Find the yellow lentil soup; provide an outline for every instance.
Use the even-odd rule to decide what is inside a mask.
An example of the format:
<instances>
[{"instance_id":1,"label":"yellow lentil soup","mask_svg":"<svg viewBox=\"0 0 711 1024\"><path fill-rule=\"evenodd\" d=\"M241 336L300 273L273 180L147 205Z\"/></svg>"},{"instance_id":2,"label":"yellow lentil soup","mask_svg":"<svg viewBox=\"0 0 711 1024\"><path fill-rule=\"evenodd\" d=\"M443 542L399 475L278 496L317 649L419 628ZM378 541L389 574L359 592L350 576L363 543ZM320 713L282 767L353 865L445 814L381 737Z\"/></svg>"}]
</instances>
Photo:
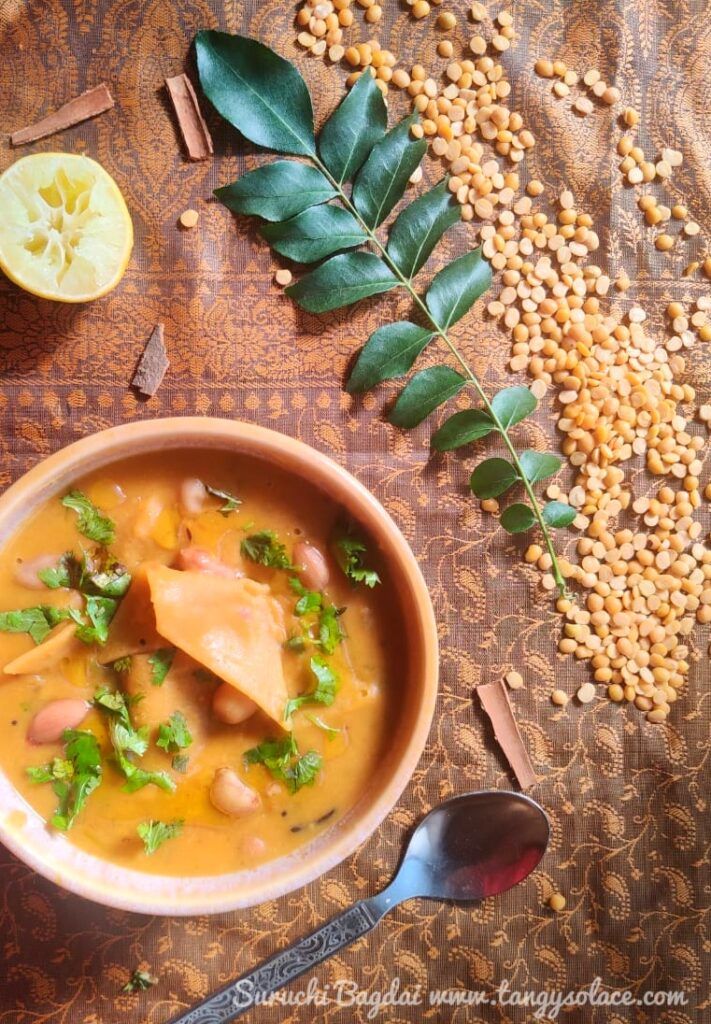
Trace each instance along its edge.
<instances>
[{"instance_id":1,"label":"yellow lentil soup","mask_svg":"<svg viewBox=\"0 0 711 1024\"><path fill-rule=\"evenodd\" d=\"M3 694L0 716L0 767L29 804L80 848L120 866L160 874L209 875L250 868L293 851L339 821L364 796L388 749L397 678L404 678L406 663L398 601L376 548L329 498L289 474L250 457L193 450L141 456L108 466L46 503L24 523L0 554L0 663Z\"/></svg>"}]
</instances>

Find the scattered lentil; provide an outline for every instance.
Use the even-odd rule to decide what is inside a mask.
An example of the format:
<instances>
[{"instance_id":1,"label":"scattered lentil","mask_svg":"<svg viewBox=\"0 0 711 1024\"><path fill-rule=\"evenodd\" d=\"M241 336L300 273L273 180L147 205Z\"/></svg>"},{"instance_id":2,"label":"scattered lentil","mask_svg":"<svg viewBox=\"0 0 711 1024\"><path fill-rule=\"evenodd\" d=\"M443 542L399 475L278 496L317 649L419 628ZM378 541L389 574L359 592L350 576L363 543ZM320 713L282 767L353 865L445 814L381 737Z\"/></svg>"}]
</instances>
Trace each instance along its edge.
<instances>
[{"instance_id":1,"label":"scattered lentil","mask_svg":"<svg viewBox=\"0 0 711 1024\"><path fill-rule=\"evenodd\" d=\"M180 215L179 219L180 223L184 228L189 229L194 228L197 224L199 219L199 215L197 211L193 209L187 209Z\"/></svg>"}]
</instances>

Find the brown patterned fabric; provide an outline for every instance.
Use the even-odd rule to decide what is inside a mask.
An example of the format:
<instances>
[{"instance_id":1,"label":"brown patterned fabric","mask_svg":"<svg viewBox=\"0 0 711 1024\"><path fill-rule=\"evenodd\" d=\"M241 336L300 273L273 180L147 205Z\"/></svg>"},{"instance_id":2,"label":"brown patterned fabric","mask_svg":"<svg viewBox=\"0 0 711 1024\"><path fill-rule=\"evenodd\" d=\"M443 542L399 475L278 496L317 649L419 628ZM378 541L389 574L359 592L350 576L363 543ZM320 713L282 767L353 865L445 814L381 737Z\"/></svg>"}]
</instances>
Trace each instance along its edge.
<instances>
[{"instance_id":1,"label":"brown patterned fabric","mask_svg":"<svg viewBox=\"0 0 711 1024\"><path fill-rule=\"evenodd\" d=\"M64 149L92 154L116 177L134 218L137 245L127 274L115 293L89 306L49 305L0 282L0 483L7 485L47 454L88 433L118 423L157 415L210 414L256 421L308 441L346 466L382 500L415 549L431 588L443 641L441 693L429 744L411 784L387 822L350 860L306 889L254 909L205 919L150 919L97 907L61 891L0 851L1 1024L157 1024L385 882L397 860L403 833L432 803L468 789L514 785L471 690L516 666L527 684L511 696L541 782L533 792L551 815L554 838L541 868L527 884L471 910L415 901L399 907L371 934L318 969L322 986L347 977L366 989L386 989L396 975L404 987L493 989L505 978L516 989L578 988L598 977L611 988L686 990L689 1003L676 1009L576 1010L562 1020L688 1024L708 1018L708 718L708 637L696 636L689 686L665 726L649 725L638 712L602 701L555 710L548 698L554 684L572 692L588 678L588 666L556 654L560 620L521 551L467 495L465 484L473 459L428 458L428 428L401 434L382 421L383 392L355 402L341 390L348 359L374 327L407 306L395 295L321 318L300 312L273 282L274 265L252 222L234 219L209 195L255 162L255 153L210 114L216 154L211 162L189 164L182 152L162 80L184 70L191 37L202 26L249 33L294 57L293 3L201 0L5 0L0 6L0 84L2 132L20 127L105 79L117 105L99 118L27 148L25 152ZM663 145L679 146L687 158L673 185L708 235L711 198L710 4L705 0L530 0L514 5L518 44L503 60L512 69L514 104L539 140L525 166L555 191L567 185L595 219L608 272L629 271L633 296L661 323L665 301L699 297L705 282L681 279L684 257L656 255L630 192L622 186L610 144L611 113L577 119L530 70L536 56L560 56L581 72L594 65L643 113L642 143L656 152ZM509 340L485 317L481 304L456 330L464 350L491 389L508 382ZM404 4L383 0L385 15L377 34L403 58L436 69L434 16L415 23ZM163 321L171 366L157 397L142 402L127 387L143 345L157 321ZM425 1006L384 1010L382 1021L531 1021L531 1010L496 1007L435 1011ZM324 115L340 98L343 73L301 53L298 60ZM251 1013L254 1021L365 1021L366 1010L271 1008ZM555 444L550 400L520 435ZM160 977L154 989L134 997L119 990L139 964ZM707 396L710 364L701 352L692 361L690 380ZM447 257L471 243L471 230L462 225L441 248ZM180 231L176 219L187 206L200 210L199 227ZM553 889L567 895L566 912L555 916L545 904ZM457 38L466 41L473 29L459 0ZM19 155L2 139L1 169ZM425 179L434 183L442 171L428 161ZM405 110L402 96L393 96L392 109Z\"/></svg>"}]
</instances>

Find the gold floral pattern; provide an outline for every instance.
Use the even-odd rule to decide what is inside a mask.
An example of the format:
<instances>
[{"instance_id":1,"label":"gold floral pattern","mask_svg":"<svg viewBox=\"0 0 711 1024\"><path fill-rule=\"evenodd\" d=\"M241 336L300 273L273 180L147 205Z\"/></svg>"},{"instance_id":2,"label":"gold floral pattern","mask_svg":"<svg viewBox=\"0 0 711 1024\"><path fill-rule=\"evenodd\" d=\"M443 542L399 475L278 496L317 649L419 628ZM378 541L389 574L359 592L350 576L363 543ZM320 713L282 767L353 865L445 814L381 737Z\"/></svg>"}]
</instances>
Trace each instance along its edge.
<instances>
[{"instance_id":1,"label":"gold floral pattern","mask_svg":"<svg viewBox=\"0 0 711 1024\"><path fill-rule=\"evenodd\" d=\"M375 492L411 542L431 586L442 640L442 689L428 747L409 787L386 823L349 861L298 893L241 913L194 919L150 919L93 906L57 889L0 850L0 926L4 971L0 994L0 1024L157 1024L388 880L405 832L432 803L469 788L512 787L512 779L472 693L475 686L517 667L527 684L511 696L541 782L534 793L552 817L551 850L528 885L471 909L414 901L399 908L370 935L320 968L322 985L342 979L385 990L396 974L404 987L494 989L504 977L517 989L586 987L598 974L609 987L686 990L688 1004L674 1009L588 1010L562 1018L590 1022L692 1024L708 1016L709 937L708 782L708 660L697 636L689 687L664 727L604 701L556 710L548 699L554 684L573 692L587 677L587 668L556 653L559 618L538 586L538 572L520 561L521 548L466 496L468 460L429 456L427 428L403 435L382 422L380 407L394 389L353 401L340 387L353 352L379 322L407 309L400 296L388 296L324 318L300 313L273 282L274 265L252 222L232 217L210 197L213 188L255 164L255 153L208 113L217 148L214 161L195 166L184 159L161 83L190 66L189 41L200 26L247 32L294 57L293 4L253 1L6 0L0 7L0 80L4 131L22 126L103 79L110 84L117 106L105 115L31 147L89 152L105 165L125 193L136 227L136 252L119 290L88 307L49 305L0 282L0 486L8 484L44 455L91 431L146 416L201 414L245 418L297 436L334 456ZM642 113L645 144L683 148L686 160L673 184L709 237L711 138L711 6L707 0L530 0L513 7L519 42L503 59L511 67L515 102L539 140L525 166L554 189L570 186L597 218L608 272L628 269L634 298L658 315L668 298L693 299L704 290L700 279L679 281L685 257L656 255L630 193L621 186L603 119L575 119L530 72L535 56L560 56L581 71L595 65ZM404 60L437 69L435 17L415 22L397 0L387 0L378 33ZM508 341L478 308L456 329L464 349L491 388L507 383ZM156 398L142 402L126 386L152 325L163 320L171 367ZM493 1006L479 1010L399 1007L380 1016L391 1024L409 1021L531 1021L529 1010ZM324 115L340 97L342 73L311 57L297 56ZM366 1010L274 1008L251 1015L261 1021L366 1021ZM159 976L159 985L138 996L120 990L137 965ZM457 54L471 33L464 0L455 0ZM530 439L555 436L549 406L527 427ZM178 229L176 219L187 206L200 210L200 224L192 233ZM708 360L694 356L691 381L708 393ZM553 916L545 902L554 889L567 895L566 910ZM442 248L448 257L469 242L464 226ZM2 170L18 155L2 141ZM436 181L441 171L430 161L425 180ZM355 7L360 39L371 36Z\"/></svg>"}]
</instances>

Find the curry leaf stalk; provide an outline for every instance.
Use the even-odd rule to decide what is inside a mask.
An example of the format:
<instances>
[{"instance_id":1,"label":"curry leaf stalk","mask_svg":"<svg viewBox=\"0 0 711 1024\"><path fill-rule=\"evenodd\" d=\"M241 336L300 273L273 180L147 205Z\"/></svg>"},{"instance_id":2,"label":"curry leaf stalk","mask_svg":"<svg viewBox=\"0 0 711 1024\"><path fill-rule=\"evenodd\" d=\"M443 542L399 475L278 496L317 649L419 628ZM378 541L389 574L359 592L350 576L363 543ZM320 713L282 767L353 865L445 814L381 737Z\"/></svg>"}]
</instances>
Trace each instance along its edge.
<instances>
[{"instance_id":1,"label":"curry leaf stalk","mask_svg":"<svg viewBox=\"0 0 711 1024\"><path fill-rule=\"evenodd\" d=\"M412 280L404 275L389 255L386 248L361 216L344 191L341 184L333 178L326 167L316 155L312 160L336 191L341 202L357 221L367 236L369 242L377 248L381 257L408 292L416 306L434 329L434 333L442 339L460 366L469 384L477 393L493 423L503 439L517 473L529 499L551 560L551 572L562 597L568 591L561 571L552 537L533 489L525 474L516 450L506 428L498 417L479 380L444 328L437 322L412 284Z\"/></svg>"}]
</instances>

